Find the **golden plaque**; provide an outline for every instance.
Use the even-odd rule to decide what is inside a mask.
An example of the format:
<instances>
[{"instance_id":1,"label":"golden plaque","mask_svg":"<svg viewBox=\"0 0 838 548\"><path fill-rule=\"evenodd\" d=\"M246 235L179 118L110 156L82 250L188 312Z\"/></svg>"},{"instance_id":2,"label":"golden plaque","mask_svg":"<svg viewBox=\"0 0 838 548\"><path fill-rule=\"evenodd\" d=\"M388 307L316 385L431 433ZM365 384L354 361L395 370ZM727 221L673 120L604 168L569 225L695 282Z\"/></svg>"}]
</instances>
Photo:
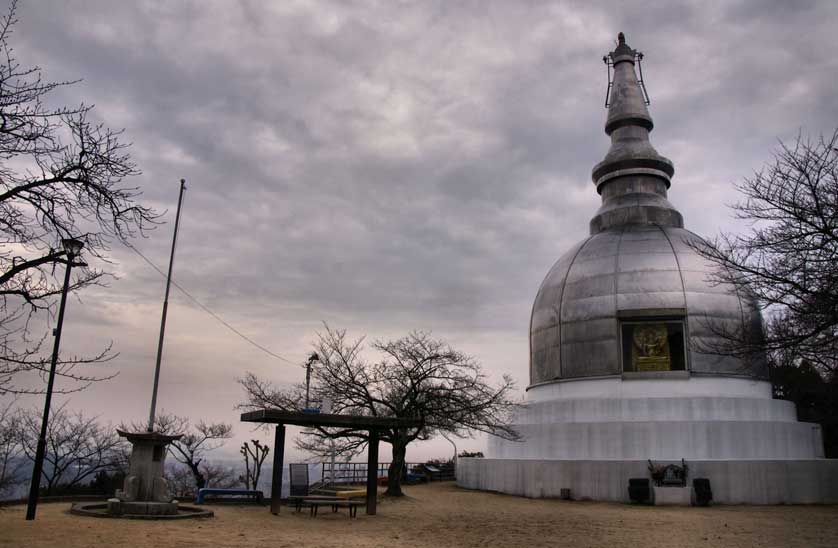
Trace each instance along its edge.
<instances>
[{"instance_id":1,"label":"golden plaque","mask_svg":"<svg viewBox=\"0 0 838 548\"><path fill-rule=\"evenodd\" d=\"M632 363L634 371L671 371L671 361L667 329L664 324L653 324L649 325L636 326L633 331L632 352Z\"/></svg>"}]
</instances>

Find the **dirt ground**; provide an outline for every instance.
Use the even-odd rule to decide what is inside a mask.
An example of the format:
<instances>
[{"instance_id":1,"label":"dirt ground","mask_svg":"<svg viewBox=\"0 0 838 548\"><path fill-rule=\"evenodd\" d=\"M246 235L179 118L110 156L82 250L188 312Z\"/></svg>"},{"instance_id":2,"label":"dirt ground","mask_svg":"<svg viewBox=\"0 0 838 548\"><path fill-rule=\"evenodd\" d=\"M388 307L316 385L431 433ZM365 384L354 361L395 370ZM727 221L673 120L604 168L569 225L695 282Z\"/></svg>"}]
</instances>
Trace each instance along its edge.
<instances>
[{"instance_id":1,"label":"dirt ground","mask_svg":"<svg viewBox=\"0 0 838 548\"><path fill-rule=\"evenodd\" d=\"M68 548L128 546L134 548L197 547L383 547L526 547L557 546L578 548L663 547L670 548L693 547L838 548L838 506L785 506L763 507L723 506L705 508L641 507L620 504L529 499L460 489L451 482L405 487L406 497L395 499L381 498L377 516L367 516L360 509L357 519L350 519L345 508L335 515L325 508L315 519L284 506L279 516L272 516L266 507L229 505L208 505L215 513L215 518L175 521L144 521L107 519L69 515L69 503L53 503L40 505L36 521L25 522L25 506L0 507L0 547L64 547Z\"/></svg>"}]
</instances>

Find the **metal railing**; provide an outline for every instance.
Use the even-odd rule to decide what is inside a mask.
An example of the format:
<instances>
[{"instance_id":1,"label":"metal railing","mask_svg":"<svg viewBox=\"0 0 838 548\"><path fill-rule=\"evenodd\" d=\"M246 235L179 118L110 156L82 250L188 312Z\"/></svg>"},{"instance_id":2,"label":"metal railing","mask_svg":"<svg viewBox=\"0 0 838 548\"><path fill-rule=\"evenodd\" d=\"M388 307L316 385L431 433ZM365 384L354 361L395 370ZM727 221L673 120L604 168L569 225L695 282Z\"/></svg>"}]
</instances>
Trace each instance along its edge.
<instances>
[{"instance_id":1,"label":"metal railing","mask_svg":"<svg viewBox=\"0 0 838 548\"><path fill-rule=\"evenodd\" d=\"M346 483L362 483L366 482L368 468L367 463L345 462L338 462L334 463L334 474L332 474L332 463L328 461L320 462L321 468L321 482ZM377 466L377 477L387 477L391 462L379 462ZM412 471L416 468L421 467L424 463L407 462L405 465L405 471Z\"/></svg>"}]
</instances>

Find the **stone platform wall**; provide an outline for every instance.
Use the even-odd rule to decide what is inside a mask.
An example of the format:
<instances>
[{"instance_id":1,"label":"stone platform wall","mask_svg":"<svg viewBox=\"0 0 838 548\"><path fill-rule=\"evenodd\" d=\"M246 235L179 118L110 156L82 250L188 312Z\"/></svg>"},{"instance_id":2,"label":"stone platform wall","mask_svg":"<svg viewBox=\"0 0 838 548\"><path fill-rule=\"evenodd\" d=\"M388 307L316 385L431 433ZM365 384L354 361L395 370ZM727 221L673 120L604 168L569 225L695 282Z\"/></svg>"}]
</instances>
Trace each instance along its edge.
<instances>
[{"instance_id":1,"label":"stone platform wall","mask_svg":"<svg viewBox=\"0 0 838 548\"><path fill-rule=\"evenodd\" d=\"M814 423L769 421L617 421L532 424L515 423L515 429L526 439L525 443L490 438L486 455L491 458L510 459L583 460L587 459L642 460L648 458L664 460L755 459L814 459L824 457L821 427Z\"/></svg>"},{"instance_id":2,"label":"stone platform wall","mask_svg":"<svg viewBox=\"0 0 838 548\"><path fill-rule=\"evenodd\" d=\"M620 502L628 502L628 479L634 477L649 478L646 460L550 460L461 458L458 462L457 483L462 487L529 497L559 497L561 488L570 488L574 499L585 499ZM813 459L809 460L708 460L688 461L689 478L705 477L710 479L714 502L718 504L806 504L819 503L838 504L838 459ZM655 464L665 464L670 461L656 461Z\"/></svg>"},{"instance_id":3,"label":"stone platform wall","mask_svg":"<svg viewBox=\"0 0 838 548\"><path fill-rule=\"evenodd\" d=\"M574 398L562 397L530 401L519 410L512 422L515 429L522 436L523 442L509 441L495 437L488 438L486 457L498 459L570 460L667 460L685 458L689 460L806 460L824 458L821 427L817 424L798 422L795 407L791 402L763 397L737 396L680 395L667 397L609 396L601 393L611 388L628 390L635 386L634 381L610 386L608 381L588 381L574 384L582 391L598 390L600 395ZM696 391L714 387L745 392L755 382L744 386L730 379L704 379L704 383L690 384L691 380L680 384L681 389ZM646 391L659 390L660 386L646 383ZM664 387L677 387L666 382L660 381Z\"/></svg>"}]
</instances>

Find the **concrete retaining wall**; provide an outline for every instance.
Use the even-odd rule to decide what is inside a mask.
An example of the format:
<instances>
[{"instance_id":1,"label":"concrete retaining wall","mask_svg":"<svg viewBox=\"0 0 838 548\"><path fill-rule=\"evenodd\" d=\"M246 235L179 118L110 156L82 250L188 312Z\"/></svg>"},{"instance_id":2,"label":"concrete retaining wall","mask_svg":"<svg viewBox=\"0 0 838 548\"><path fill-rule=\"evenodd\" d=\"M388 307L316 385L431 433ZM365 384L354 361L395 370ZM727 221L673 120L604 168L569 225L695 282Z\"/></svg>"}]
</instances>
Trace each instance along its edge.
<instances>
[{"instance_id":1,"label":"concrete retaining wall","mask_svg":"<svg viewBox=\"0 0 838 548\"><path fill-rule=\"evenodd\" d=\"M487 447L487 457L500 459L601 460L685 459L690 460L721 459L816 459L824 456L821 429L818 424L798 422L745 421L628 421L624 422L561 422L541 424L514 424L525 441L517 443L490 436Z\"/></svg>"},{"instance_id":2,"label":"concrete retaining wall","mask_svg":"<svg viewBox=\"0 0 838 548\"><path fill-rule=\"evenodd\" d=\"M462 458L458 460L457 483L463 487L529 497L559 497L561 488L571 488L573 498L620 502L628 502L628 479L634 477L649 477L646 460L554 460ZM710 479L714 502L720 504L804 504L819 503L838 504L838 459L814 459L808 460L689 460L689 478L705 477ZM656 464L665 464L669 461L655 461Z\"/></svg>"},{"instance_id":3,"label":"concrete retaining wall","mask_svg":"<svg viewBox=\"0 0 838 548\"><path fill-rule=\"evenodd\" d=\"M634 398L569 398L528 402L516 415L514 422L520 424L547 424L561 422L607 422L630 421L751 421L798 422L794 404L790 401L762 398L703 396L681 396L677 397Z\"/></svg>"}]
</instances>

